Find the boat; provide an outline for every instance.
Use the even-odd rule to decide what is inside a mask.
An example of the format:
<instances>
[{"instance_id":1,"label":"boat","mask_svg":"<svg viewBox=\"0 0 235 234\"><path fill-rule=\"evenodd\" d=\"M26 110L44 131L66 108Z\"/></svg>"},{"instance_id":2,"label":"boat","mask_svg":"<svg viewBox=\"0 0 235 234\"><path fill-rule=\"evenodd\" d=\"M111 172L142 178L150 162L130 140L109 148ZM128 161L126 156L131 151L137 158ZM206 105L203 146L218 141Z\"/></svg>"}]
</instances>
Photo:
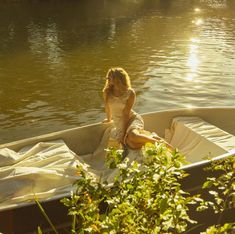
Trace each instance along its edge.
<instances>
[{"instance_id":1,"label":"boat","mask_svg":"<svg viewBox=\"0 0 235 234\"><path fill-rule=\"evenodd\" d=\"M207 167L212 161L224 159L235 155L235 107L208 107L200 108L194 108L172 109L168 110L151 112L142 114L145 124L145 129L151 132L155 132L160 136L168 139L174 147L180 148L190 156L191 163L182 167L189 175L182 183L183 189L192 193L199 191L208 174L203 168ZM40 142L50 142L62 139L70 150L76 154L81 155L86 155L91 154L96 150L100 143L105 132L113 124L107 123L97 123L89 125L82 126L29 138L0 145L0 149L8 149L16 152L25 147L38 144ZM39 225L45 231L50 230L49 224L33 200L20 202L16 204L4 205L0 204L0 233L34 233ZM61 230L71 221L67 214L67 209L60 201L63 197L70 196L70 192L57 195L45 199L41 199L40 202L56 227ZM194 143L200 146L197 151L187 149L191 138L199 140ZM206 152L210 153L213 152L213 159L205 159ZM202 148L206 151L199 157L199 153ZM177 141L174 134L181 134ZM216 134L211 136L208 132ZM175 132L171 133L172 127ZM0 186L0 193L2 188ZM199 217L203 219L206 217Z\"/></svg>"}]
</instances>

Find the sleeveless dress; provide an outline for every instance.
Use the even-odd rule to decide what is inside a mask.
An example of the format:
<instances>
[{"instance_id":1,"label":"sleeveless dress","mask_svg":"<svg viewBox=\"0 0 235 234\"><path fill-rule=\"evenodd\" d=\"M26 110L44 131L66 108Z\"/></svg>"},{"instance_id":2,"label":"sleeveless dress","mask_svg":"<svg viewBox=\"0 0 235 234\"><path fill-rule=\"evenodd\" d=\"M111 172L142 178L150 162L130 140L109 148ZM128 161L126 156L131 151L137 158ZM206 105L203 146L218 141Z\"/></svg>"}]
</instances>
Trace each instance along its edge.
<instances>
[{"instance_id":1,"label":"sleeveless dress","mask_svg":"<svg viewBox=\"0 0 235 234\"><path fill-rule=\"evenodd\" d=\"M113 118L115 128L111 135L111 137L118 141L120 141L123 135L125 135L124 139L124 143L125 143L125 139L127 135L131 130L136 129L143 129L144 127L144 123L142 117L133 110L131 109L130 115L129 117L127 129L125 133L123 133L123 111L125 107L127 101L131 93L131 89L129 89L122 95L117 97L112 94L109 95L108 102L112 115L112 120Z\"/></svg>"}]
</instances>

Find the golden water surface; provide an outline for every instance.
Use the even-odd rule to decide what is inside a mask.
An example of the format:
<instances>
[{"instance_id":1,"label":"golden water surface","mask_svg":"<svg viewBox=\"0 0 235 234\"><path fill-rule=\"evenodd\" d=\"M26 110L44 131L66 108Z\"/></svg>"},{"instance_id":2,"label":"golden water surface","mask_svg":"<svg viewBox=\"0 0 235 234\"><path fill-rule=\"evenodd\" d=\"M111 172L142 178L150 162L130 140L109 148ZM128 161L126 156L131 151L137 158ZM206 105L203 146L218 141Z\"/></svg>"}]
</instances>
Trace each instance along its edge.
<instances>
[{"instance_id":1,"label":"golden water surface","mask_svg":"<svg viewBox=\"0 0 235 234\"><path fill-rule=\"evenodd\" d=\"M97 122L104 118L103 105L101 91L104 84L104 78L107 71L111 66L120 66L125 68L130 75L132 82L137 94L135 110L141 113L172 108L178 108L200 106L235 106L235 0L102 0L83 0L19 1L0 1L0 143L8 142L49 132Z\"/></svg>"}]
</instances>

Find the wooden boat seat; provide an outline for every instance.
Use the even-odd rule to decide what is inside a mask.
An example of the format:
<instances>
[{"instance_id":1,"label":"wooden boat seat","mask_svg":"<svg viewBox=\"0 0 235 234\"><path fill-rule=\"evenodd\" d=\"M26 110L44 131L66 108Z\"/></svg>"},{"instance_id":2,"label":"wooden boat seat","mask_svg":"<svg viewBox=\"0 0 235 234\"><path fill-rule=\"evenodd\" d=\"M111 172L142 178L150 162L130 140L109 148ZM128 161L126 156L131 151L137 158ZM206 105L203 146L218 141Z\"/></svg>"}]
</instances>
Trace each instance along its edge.
<instances>
[{"instance_id":1,"label":"wooden boat seat","mask_svg":"<svg viewBox=\"0 0 235 234\"><path fill-rule=\"evenodd\" d=\"M175 117L172 122L171 127L166 133L166 139L170 144L179 149L180 152L185 155L188 162L197 162L206 159L215 157L229 152L235 149L235 136L213 125L198 117L186 116L181 117Z\"/></svg>"}]
</instances>

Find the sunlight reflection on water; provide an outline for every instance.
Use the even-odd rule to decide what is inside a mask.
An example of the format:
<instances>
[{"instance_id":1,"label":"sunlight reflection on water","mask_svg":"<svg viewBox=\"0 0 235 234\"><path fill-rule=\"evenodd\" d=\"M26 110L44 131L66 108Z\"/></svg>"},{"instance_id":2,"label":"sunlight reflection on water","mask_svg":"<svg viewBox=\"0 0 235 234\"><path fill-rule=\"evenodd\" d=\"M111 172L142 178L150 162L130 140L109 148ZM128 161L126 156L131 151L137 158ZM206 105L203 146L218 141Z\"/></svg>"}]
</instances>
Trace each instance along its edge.
<instances>
[{"instance_id":1,"label":"sunlight reflection on water","mask_svg":"<svg viewBox=\"0 0 235 234\"><path fill-rule=\"evenodd\" d=\"M53 2L16 4L0 3L0 29L1 33L0 46L0 142L4 142L44 133L99 121L104 117L103 104L101 92L103 87L105 74L110 66L122 66L128 71L137 94L135 110L142 113L150 111L185 107L234 105L235 95L235 4L229 0L202 0L193 3L186 0L131 1L102 2L90 1L57 4ZM91 13L90 9L97 9Z\"/></svg>"}]
</instances>

